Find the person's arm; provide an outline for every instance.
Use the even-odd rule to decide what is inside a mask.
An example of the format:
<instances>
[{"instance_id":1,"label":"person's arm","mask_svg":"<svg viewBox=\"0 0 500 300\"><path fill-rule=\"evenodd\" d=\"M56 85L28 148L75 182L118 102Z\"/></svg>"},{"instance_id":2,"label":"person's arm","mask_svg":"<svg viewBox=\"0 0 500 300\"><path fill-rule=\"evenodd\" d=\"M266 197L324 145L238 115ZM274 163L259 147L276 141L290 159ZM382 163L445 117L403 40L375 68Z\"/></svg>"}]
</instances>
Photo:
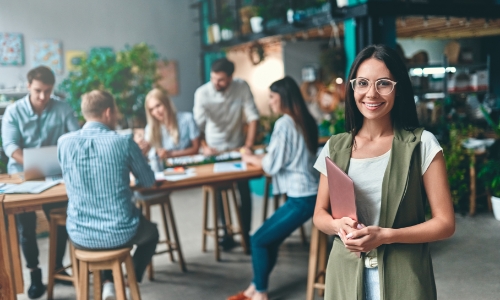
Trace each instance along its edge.
<instances>
[{"instance_id":1,"label":"person's arm","mask_svg":"<svg viewBox=\"0 0 500 300\"><path fill-rule=\"evenodd\" d=\"M248 129L245 144L245 148L250 149L251 149L254 144L257 130L258 121L257 120L253 120L255 121L251 121L248 125Z\"/></svg>"},{"instance_id":2,"label":"person's arm","mask_svg":"<svg viewBox=\"0 0 500 300\"><path fill-rule=\"evenodd\" d=\"M245 95L243 99L243 106L245 117L247 121L248 125L248 130L245 142L245 148L250 149L254 145L259 117L259 113L254 100L250 87L246 84L245 90Z\"/></svg>"},{"instance_id":3,"label":"person's arm","mask_svg":"<svg viewBox=\"0 0 500 300\"><path fill-rule=\"evenodd\" d=\"M13 115L13 106L7 108L3 117L2 122L2 130L1 128L2 136L3 148L6 155L14 159L18 164L23 164L23 152L21 147L22 137L21 133L18 126L18 120Z\"/></svg>"},{"instance_id":4,"label":"person's arm","mask_svg":"<svg viewBox=\"0 0 500 300\"><path fill-rule=\"evenodd\" d=\"M138 145L133 141L132 136L129 140L129 153L130 169L136 180L136 186L141 187L151 187L155 183L155 179L154 174L150 167L147 163L145 158L142 153Z\"/></svg>"},{"instance_id":5,"label":"person's arm","mask_svg":"<svg viewBox=\"0 0 500 300\"><path fill-rule=\"evenodd\" d=\"M369 226L346 236L347 240L345 243L347 248L352 251L359 251L366 252L375 248L382 244L403 243L424 243L431 242L447 238L453 235L455 228L455 219L452 201L448 183L444 157L442 152L437 153L429 167L423 175L423 182L430 206L432 215L431 219L423 223L405 228L396 229L373 226Z\"/></svg>"},{"instance_id":6,"label":"person's arm","mask_svg":"<svg viewBox=\"0 0 500 300\"><path fill-rule=\"evenodd\" d=\"M195 139L191 141L191 147L180 150L176 150L168 151L164 149L158 149L157 152L158 156L162 159L166 159L166 158L183 156L192 155L198 154L199 150L200 143L199 138L195 138Z\"/></svg>"}]
</instances>

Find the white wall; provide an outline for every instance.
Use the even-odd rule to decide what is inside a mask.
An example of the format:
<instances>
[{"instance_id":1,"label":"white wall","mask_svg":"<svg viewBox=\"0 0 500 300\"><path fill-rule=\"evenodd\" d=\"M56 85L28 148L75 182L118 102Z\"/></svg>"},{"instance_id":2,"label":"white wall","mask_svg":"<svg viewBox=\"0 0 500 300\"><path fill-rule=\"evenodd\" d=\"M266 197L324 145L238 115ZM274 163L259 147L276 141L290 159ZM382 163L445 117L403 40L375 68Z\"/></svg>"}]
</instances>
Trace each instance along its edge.
<instances>
[{"instance_id":1,"label":"white wall","mask_svg":"<svg viewBox=\"0 0 500 300\"><path fill-rule=\"evenodd\" d=\"M284 73L283 60L281 46L277 46L270 50L266 49L266 56L264 61L255 66L251 62L247 51L230 51L226 54L228 59L235 63L235 71L233 76L239 78L244 79L249 85L252 91L259 112L263 115L270 115L270 110L268 102L269 94L269 86L275 81L284 77Z\"/></svg>"},{"instance_id":2,"label":"white wall","mask_svg":"<svg viewBox=\"0 0 500 300\"><path fill-rule=\"evenodd\" d=\"M15 86L20 80L25 81L26 72L31 68L30 52L31 43L36 39L58 39L62 41L63 51L70 50L79 50L88 51L93 47L112 47L116 50L122 50L126 44L132 44L144 42L154 46L161 56L178 61L179 71L180 95L173 98L179 110L192 110L194 90L200 85L200 46L199 37L196 33L198 29L198 24L194 17L196 13L189 6L191 1L183 0L88 0L81 1L68 0L0 0L0 32L13 32L22 33L24 37L26 64L20 67L12 67L0 66L0 85L7 87ZM58 76L59 83L62 78Z\"/></svg>"}]
</instances>

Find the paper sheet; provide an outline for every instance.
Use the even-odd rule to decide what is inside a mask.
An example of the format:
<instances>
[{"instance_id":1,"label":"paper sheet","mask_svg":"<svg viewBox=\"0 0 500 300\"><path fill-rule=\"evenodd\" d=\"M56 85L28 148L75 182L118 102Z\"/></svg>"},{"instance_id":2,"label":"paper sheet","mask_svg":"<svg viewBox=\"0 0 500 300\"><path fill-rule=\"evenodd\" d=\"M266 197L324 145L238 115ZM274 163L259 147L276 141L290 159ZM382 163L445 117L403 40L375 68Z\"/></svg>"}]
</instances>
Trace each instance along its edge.
<instances>
[{"instance_id":1,"label":"paper sheet","mask_svg":"<svg viewBox=\"0 0 500 300\"><path fill-rule=\"evenodd\" d=\"M232 172L243 171L247 170L247 166L245 162L239 161L235 162L229 162L215 163L214 166L214 173L225 172Z\"/></svg>"}]
</instances>

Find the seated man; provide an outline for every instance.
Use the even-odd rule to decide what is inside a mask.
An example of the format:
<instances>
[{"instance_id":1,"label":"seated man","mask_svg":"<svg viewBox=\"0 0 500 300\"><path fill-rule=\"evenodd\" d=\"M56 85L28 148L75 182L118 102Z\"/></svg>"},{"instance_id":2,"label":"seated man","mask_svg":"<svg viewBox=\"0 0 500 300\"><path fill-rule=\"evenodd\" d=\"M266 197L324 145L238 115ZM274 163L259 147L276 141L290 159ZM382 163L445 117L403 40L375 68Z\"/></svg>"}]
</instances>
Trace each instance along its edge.
<instances>
[{"instance_id":1,"label":"seated man","mask_svg":"<svg viewBox=\"0 0 500 300\"><path fill-rule=\"evenodd\" d=\"M58 142L58 154L62 169L68 195L67 226L68 235L76 248L84 250L102 250L122 248L137 245L133 258L137 280L140 282L146 268L155 252L159 237L156 225L145 219L132 201L132 192L130 188L130 171L136 177L136 186L149 187L155 183L154 174L143 156L141 151L130 135L120 135L113 131L117 121L118 111L113 96L107 92L94 90L82 96L82 112L87 122L81 130L62 136ZM103 299L114 299L114 287L111 270L106 270L103 275L104 286L103 291Z\"/></svg>"},{"instance_id":2,"label":"seated man","mask_svg":"<svg viewBox=\"0 0 500 300\"><path fill-rule=\"evenodd\" d=\"M56 145L59 137L68 132L78 130L79 125L73 111L68 104L51 96L55 82L55 76L49 68L44 66L40 66L29 71L27 75L29 93L23 98L8 106L2 120L2 132L3 146L5 153L9 158L7 172L11 174L27 171L23 169L24 158L22 149ZM38 258L39 254L36 237L36 228L37 220L35 212L16 214L16 220L21 248L25 258L27 266L31 272L31 283L27 292L29 299L35 299L41 297L46 289L42 281L41 269L37 268L39 264ZM56 252L56 270L61 269L66 246L67 234L64 227L58 227L58 240ZM60 203L42 206L48 219L51 209L60 206ZM67 283L64 281L56 280L56 282Z\"/></svg>"}]
</instances>

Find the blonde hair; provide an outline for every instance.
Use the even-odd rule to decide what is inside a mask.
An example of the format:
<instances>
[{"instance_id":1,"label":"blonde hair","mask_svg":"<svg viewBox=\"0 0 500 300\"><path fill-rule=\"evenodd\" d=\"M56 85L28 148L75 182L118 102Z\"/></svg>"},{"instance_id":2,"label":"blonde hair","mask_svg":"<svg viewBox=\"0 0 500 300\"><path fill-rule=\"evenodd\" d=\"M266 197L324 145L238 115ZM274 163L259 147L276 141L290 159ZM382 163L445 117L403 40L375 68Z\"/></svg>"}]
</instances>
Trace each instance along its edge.
<instances>
[{"instance_id":1,"label":"blonde hair","mask_svg":"<svg viewBox=\"0 0 500 300\"><path fill-rule=\"evenodd\" d=\"M145 100L145 109L147 118L147 122L149 126L149 132L145 133L148 135L149 141L152 146L156 148L162 148L161 123L151 115L151 113L148 107L148 103L153 99L158 100L163 105L165 109L164 120L167 131L176 145L178 144L179 140L179 132L177 120L176 108L174 104L168 96L166 92L158 88L155 88L148 93Z\"/></svg>"},{"instance_id":2,"label":"blonde hair","mask_svg":"<svg viewBox=\"0 0 500 300\"><path fill-rule=\"evenodd\" d=\"M106 109L111 108L112 110L116 109L116 105L115 101L113 97L109 92L105 91L97 90L93 90L93 91L86 93L82 95L81 107L82 113L85 118L97 118L101 117L103 113Z\"/></svg>"}]
</instances>

